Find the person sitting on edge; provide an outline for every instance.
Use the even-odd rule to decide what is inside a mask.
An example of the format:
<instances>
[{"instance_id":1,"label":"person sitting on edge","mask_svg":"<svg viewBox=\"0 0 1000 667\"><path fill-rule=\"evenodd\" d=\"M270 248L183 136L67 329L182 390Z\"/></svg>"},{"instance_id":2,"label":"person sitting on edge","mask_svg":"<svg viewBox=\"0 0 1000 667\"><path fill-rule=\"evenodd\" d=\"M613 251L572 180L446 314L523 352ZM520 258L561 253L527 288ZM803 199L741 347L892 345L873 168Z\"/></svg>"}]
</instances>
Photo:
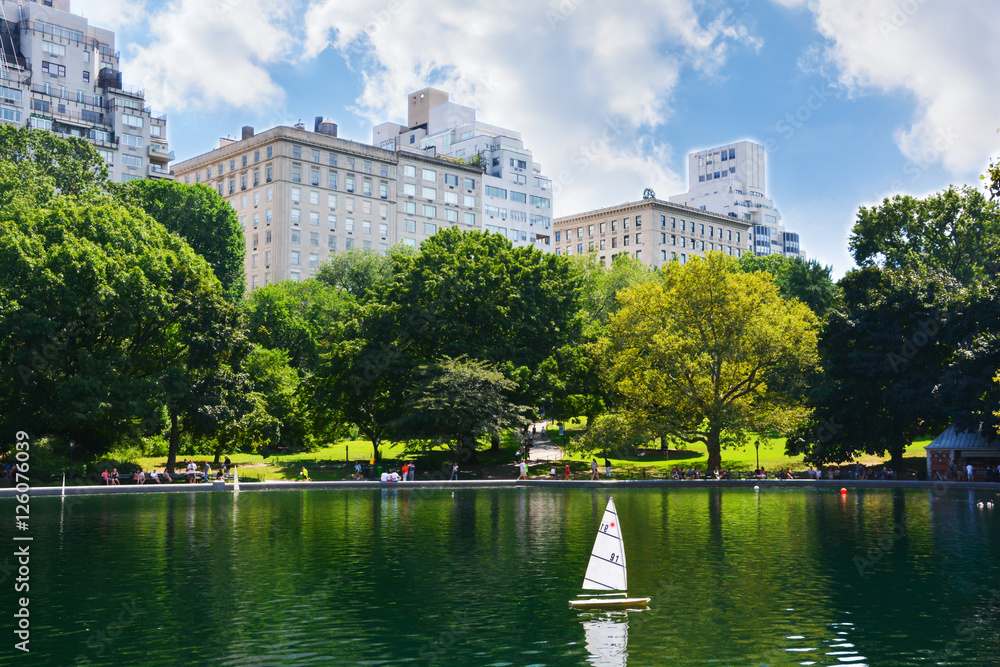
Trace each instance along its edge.
<instances>
[{"instance_id":1,"label":"person sitting on edge","mask_svg":"<svg viewBox=\"0 0 1000 667\"><path fill-rule=\"evenodd\" d=\"M150 478L157 483L161 483L157 472L155 468L151 470L150 474Z\"/></svg>"},{"instance_id":2,"label":"person sitting on edge","mask_svg":"<svg viewBox=\"0 0 1000 667\"><path fill-rule=\"evenodd\" d=\"M145 480L145 474L143 470L139 469L136 474L137 484L144 484Z\"/></svg>"},{"instance_id":3,"label":"person sitting on edge","mask_svg":"<svg viewBox=\"0 0 1000 667\"><path fill-rule=\"evenodd\" d=\"M111 481L112 485L120 485L120 477L118 472L116 468L114 468L111 474Z\"/></svg>"},{"instance_id":4,"label":"person sitting on edge","mask_svg":"<svg viewBox=\"0 0 1000 667\"><path fill-rule=\"evenodd\" d=\"M106 485L110 485L110 473L105 469L102 473L102 479L104 480L105 484Z\"/></svg>"},{"instance_id":5,"label":"person sitting on edge","mask_svg":"<svg viewBox=\"0 0 1000 667\"><path fill-rule=\"evenodd\" d=\"M169 483L172 483L172 478L169 473L166 467L163 470L162 475L165 480Z\"/></svg>"},{"instance_id":6,"label":"person sitting on edge","mask_svg":"<svg viewBox=\"0 0 1000 667\"><path fill-rule=\"evenodd\" d=\"M398 473L394 471L390 474L390 482L399 482L401 478L400 477L399 473Z\"/></svg>"},{"instance_id":7,"label":"person sitting on edge","mask_svg":"<svg viewBox=\"0 0 1000 667\"><path fill-rule=\"evenodd\" d=\"M380 477L380 481L383 482L387 482L390 480L390 476L388 472L383 472Z\"/></svg>"}]
</instances>

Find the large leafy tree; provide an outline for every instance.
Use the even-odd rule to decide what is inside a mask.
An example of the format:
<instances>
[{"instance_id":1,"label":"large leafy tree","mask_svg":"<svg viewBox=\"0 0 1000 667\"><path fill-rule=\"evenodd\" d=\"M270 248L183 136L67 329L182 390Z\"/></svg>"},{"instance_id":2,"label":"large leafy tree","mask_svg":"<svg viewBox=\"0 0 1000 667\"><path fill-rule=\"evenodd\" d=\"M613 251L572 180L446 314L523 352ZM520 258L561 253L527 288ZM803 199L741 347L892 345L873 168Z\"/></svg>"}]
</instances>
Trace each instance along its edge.
<instances>
[{"instance_id":1,"label":"large leafy tree","mask_svg":"<svg viewBox=\"0 0 1000 667\"><path fill-rule=\"evenodd\" d=\"M405 257L412 257L418 251L405 245L394 246L387 254L379 253L371 249L355 248L335 254L327 263L321 266L315 277L318 281L349 294L360 302L380 301L384 296L395 276L400 260Z\"/></svg>"},{"instance_id":2,"label":"large leafy tree","mask_svg":"<svg viewBox=\"0 0 1000 667\"><path fill-rule=\"evenodd\" d=\"M217 408L218 392L205 391L215 370L232 357L236 329L233 309L223 301L220 286L207 264L184 241L147 217L122 206L97 188L85 188L70 196L32 162L0 162L0 365L8 370L0 380L3 421L11 425L66 439L75 438L85 452L100 454L124 436L137 431L144 419L153 424L161 407L185 394L188 413L208 414ZM196 388L177 384L182 373L193 373L203 380Z\"/></svg>"},{"instance_id":3,"label":"large leafy tree","mask_svg":"<svg viewBox=\"0 0 1000 667\"><path fill-rule=\"evenodd\" d=\"M529 411L528 407L516 405L510 398L518 387L494 367L481 361L462 358L456 359L446 357L435 363L418 368L416 383L405 405L405 417L400 420L400 428L403 434L419 441L448 444L468 459L475 460L477 440L483 437L497 437L504 431L524 425L528 421L525 416Z\"/></svg>"},{"instance_id":4,"label":"large leafy tree","mask_svg":"<svg viewBox=\"0 0 1000 667\"><path fill-rule=\"evenodd\" d=\"M643 284L621 293L621 309L611 317L597 352L605 360L607 379L619 397L621 413L632 422L652 432L664 433L689 443L702 442L708 447L708 467L721 466L721 445L727 434L737 436L754 430L788 432L808 418L809 412L793 385L817 365L818 320L811 310L799 301L783 299L769 274L737 272L733 259L718 253L710 253L707 258L666 267L661 282Z\"/></svg>"},{"instance_id":5,"label":"large leafy tree","mask_svg":"<svg viewBox=\"0 0 1000 667\"><path fill-rule=\"evenodd\" d=\"M120 187L120 195L125 201L140 208L167 229L183 238L193 249L207 260L231 300L242 298L245 290L244 263L246 244L236 211L214 190L204 185L192 185L166 180L145 180L135 179Z\"/></svg>"},{"instance_id":6,"label":"large leafy tree","mask_svg":"<svg viewBox=\"0 0 1000 667\"><path fill-rule=\"evenodd\" d=\"M880 206L860 208L850 241L851 251L859 267L881 266L887 269L911 269L927 266L943 271L965 285L995 276L1000 260L1000 203L990 200L979 190L969 187L949 189L921 200L907 195L884 200Z\"/></svg>"},{"instance_id":7,"label":"large leafy tree","mask_svg":"<svg viewBox=\"0 0 1000 667\"><path fill-rule=\"evenodd\" d=\"M419 318L407 319L405 330L401 330L396 308L375 303L352 307L342 321L335 324L328 333L327 345L314 375L310 380L313 407L318 424L332 430L342 423L352 424L373 444L374 458L379 461L381 443L393 434L409 386L413 359L408 355L409 335L419 335L424 324Z\"/></svg>"},{"instance_id":8,"label":"large leafy tree","mask_svg":"<svg viewBox=\"0 0 1000 667\"><path fill-rule=\"evenodd\" d=\"M846 461L860 454L890 455L892 466L899 467L905 448L919 435L930 433L946 424L945 402L939 391L942 373L951 356L948 330L954 326L953 320L962 309L960 285L945 273L926 268L911 270L887 269L871 266L849 273L840 283L844 293L844 306L830 317L821 344L824 374L813 390L814 420L787 442L791 452L806 452L815 461Z\"/></svg>"},{"instance_id":9,"label":"large leafy tree","mask_svg":"<svg viewBox=\"0 0 1000 667\"><path fill-rule=\"evenodd\" d=\"M934 433L950 421L965 429L993 422L988 403L996 391L990 380L993 368L1000 362L1000 319L996 314L997 268L1000 246L1000 205L970 187L953 188L923 199L902 196L884 200L880 206L860 209L849 245L860 268L841 279L843 302L831 317L821 344L825 371L810 397L818 420L788 443L794 451L806 451L817 460L845 460L860 452L890 453L894 465L900 465L902 452L915 436Z\"/></svg>"}]
</instances>

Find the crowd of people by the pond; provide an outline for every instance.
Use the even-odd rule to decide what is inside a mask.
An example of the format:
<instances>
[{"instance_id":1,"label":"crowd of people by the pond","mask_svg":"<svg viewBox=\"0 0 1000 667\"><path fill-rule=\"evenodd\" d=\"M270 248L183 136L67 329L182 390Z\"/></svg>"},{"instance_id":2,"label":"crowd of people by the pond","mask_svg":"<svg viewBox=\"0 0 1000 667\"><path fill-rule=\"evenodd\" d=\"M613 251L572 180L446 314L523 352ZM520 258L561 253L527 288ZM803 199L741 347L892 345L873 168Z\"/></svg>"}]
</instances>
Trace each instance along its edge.
<instances>
[{"instance_id":1,"label":"crowd of people by the pond","mask_svg":"<svg viewBox=\"0 0 1000 667\"><path fill-rule=\"evenodd\" d=\"M206 461L202 466L189 459L184 465L184 472L171 474L166 466L159 472L155 468L147 472L139 466L135 472L127 476L134 484L141 485L148 482L159 484L185 481L189 483L210 482L213 478L218 481L224 481L233 465L228 455L222 464L214 474L210 464ZM105 468L101 473L101 477L105 485L111 486L120 485L122 477L117 468Z\"/></svg>"}]
</instances>

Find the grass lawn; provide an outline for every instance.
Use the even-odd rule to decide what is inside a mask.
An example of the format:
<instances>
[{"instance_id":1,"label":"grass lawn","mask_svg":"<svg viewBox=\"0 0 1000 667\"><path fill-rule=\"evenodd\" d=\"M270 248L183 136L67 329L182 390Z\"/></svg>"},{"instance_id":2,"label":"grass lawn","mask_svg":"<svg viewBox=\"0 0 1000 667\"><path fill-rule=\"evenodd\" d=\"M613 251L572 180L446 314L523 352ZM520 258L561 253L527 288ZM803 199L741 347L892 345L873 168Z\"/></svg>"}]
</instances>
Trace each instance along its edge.
<instances>
[{"instance_id":1,"label":"grass lawn","mask_svg":"<svg viewBox=\"0 0 1000 667\"><path fill-rule=\"evenodd\" d=\"M705 469L708 457L706 445L687 445L682 449L670 449L666 458L661 455L658 441L639 453L612 452L608 457L614 470L627 470L640 475L644 469L647 474L661 474L675 467ZM809 468L802 455L788 457L785 453L785 438L770 438L759 448L759 462L768 472L788 468L794 471L802 471ZM757 466L758 451L751 445L741 449L722 449L722 470L753 471ZM932 440L928 438L916 441L906 449L903 460L905 469L915 471L926 469L926 458L924 447ZM571 440L584 432L587 421L582 417L565 423L565 434ZM856 460L869 467L880 467L888 462L888 457L862 456ZM547 432L552 442L564 447L565 437L560 438L558 425L548 427ZM592 457L577 453L568 453L568 459L583 462L585 471L590 469L586 464ZM597 458L603 474L604 457L598 451ZM854 465L853 461L842 466Z\"/></svg>"},{"instance_id":2,"label":"grass lawn","mask_svg":"<svg viewBox=\"0 0 1000 667\"><path fill-rule=\"evenodd\" d=\"M242 479L277 480L298 480L300 468L306 467L312 480L325 481L348 479L353 472L353 463L360 460L366 466L373 453L371 442L359 440L338 443L315 451L265 458L261 455L237 453L228 455L232 462L238 465ZM628 471L636 475L661 475L676 466L704 469L707 463L707 451L705 445L688 445L682 449L670 449L668 458L662 456L656 442L636 453L613 452L609 457L614 471ZM439 471L447 477L456 454L447 449L437 449L407 454L403 445L398 443L382 443L382 467L389 470L399 470L405 461L414 461L420 476ZM484 443L477 453L479 467L460 463L462 478L482 476L482 469L512 463L518 446L514 437L509 434L502 439L500 450L491 451ZM759 449L759 462L770 472L788 467L795 471L808 469L801 456L789 457L784 454L785 438L772 438ZM591 457L580 453L570 453L558 464L531 464L529 475L548 475L550 468L555 465L558 477L563 477L565 464L569 464L574 478L589 475ZM740 449L722 449L723 469L750 471L757 466L757 452L753 446ZM909 470L923 470L927 464L923 447L930 442L928 438L914 442L906 451L903 465ZM565 433L571 439L581 434L587 425L583 417L565 423ZM165 468L166 456L141 458L137 461L145 470ZM867 456L859 459L865 466L880 467L888 460L881 457ZM565 448L557 424L546 429L552 442ZM213 456L191 456L197 463L212 462ZM179 457L177 470L181 472L188 457ZM599 452L597 458L603 474L604 456Z\"/></svg>"},{"instance_id":3,"label":"grass lawn","mask_svg":"<svg viewBox=\"0 0 1000 667\"><path fill-rule=\"evenodd\" d=\"M298 480L301 468L305 466L312 481L332 481L349 479L353 473L354 463L360 460L365 467L373 455L373 448L370 441L359 440L342 442L313 451L265 458L259 454L229 453L230 460L239 467L241 479L255 480ZM455 454L444 448L407 454L403 445L398 443L383 443L380 448L381 464L386 470L399 471L404 462L415 462L418 475L424 475L436 471L445 472L449 477ZM492 452L488 448L480 450L477 454L479 466L491 466L513 461L516 445L513 438L504 438L498 451ZM142 457L136 462L145 470L161 470L166 466L167 456ZM181 473L184 469L188 458L194 459L200 470L206 461L210 463L215 459L212 455L178 456L176 470ZM470 473L470 466L459 463L463 477Z\"/></svg>"}]
</instances>

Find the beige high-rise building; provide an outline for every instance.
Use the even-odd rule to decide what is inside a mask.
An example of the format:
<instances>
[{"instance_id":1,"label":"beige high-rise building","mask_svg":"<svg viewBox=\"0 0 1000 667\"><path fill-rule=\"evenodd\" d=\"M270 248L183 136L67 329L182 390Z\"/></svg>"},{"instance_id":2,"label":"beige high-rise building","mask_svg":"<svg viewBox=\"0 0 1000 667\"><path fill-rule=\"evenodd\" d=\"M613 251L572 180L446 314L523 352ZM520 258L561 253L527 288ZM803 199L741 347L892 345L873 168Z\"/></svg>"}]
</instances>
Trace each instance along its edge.
<instances>
[{"instance_id":1,"label":"beige high-rise building","mask_svg":"<svg viewBox=\"0 0 1000 667\"><path fill-rule=\"evenodd\" d=\"M560 255L573 255L595 253L608 267L618 255L626 254L656 268L672 260L686 263L691 256L704 256L707 252L716 251L737 257L749 251L752 223L649 197L638 201L555 219L554 226L555 252Z\"/></svg>"},{"instance_id":2,"label":"beige high-rise building","mask_svg":"<svg viewBox=\"0 0 1000 667\"><path fill-rule=\"evenodd\" d=\"M391 151L337 137L336 124L317 118L312 132L300 124L294 127L279 126L258 134L250 127L244 127L241 140L221 140L220 148L174 165L175 178L186 183L202 183L215 189L236 209L246 240L245 272L248 290L283 280L301 280L312 276L333 253L358 247L385 253L396 243L415 247L442 228L456 226L464 230L478 229L483 174L480 169L419 152Z\"/></svg>"},{"instance_id":3,"label":"beige high-rise building","mask_svg":"<svg viewBox=\"0 0 1000 667\"><path fill-rule=\"evenodd\" d=\"M146 104L144 92L123 83L119 54L115 49L115 32L89 25L87 18L70 13L70 0L13 1L0 0L0 122L49 131L61 136L87 139L107 161L112 180L122 182L137 178L172 178L168 164L174 157L167 141L165 116L155 115Z\"/></svg>"}]
</instances>

